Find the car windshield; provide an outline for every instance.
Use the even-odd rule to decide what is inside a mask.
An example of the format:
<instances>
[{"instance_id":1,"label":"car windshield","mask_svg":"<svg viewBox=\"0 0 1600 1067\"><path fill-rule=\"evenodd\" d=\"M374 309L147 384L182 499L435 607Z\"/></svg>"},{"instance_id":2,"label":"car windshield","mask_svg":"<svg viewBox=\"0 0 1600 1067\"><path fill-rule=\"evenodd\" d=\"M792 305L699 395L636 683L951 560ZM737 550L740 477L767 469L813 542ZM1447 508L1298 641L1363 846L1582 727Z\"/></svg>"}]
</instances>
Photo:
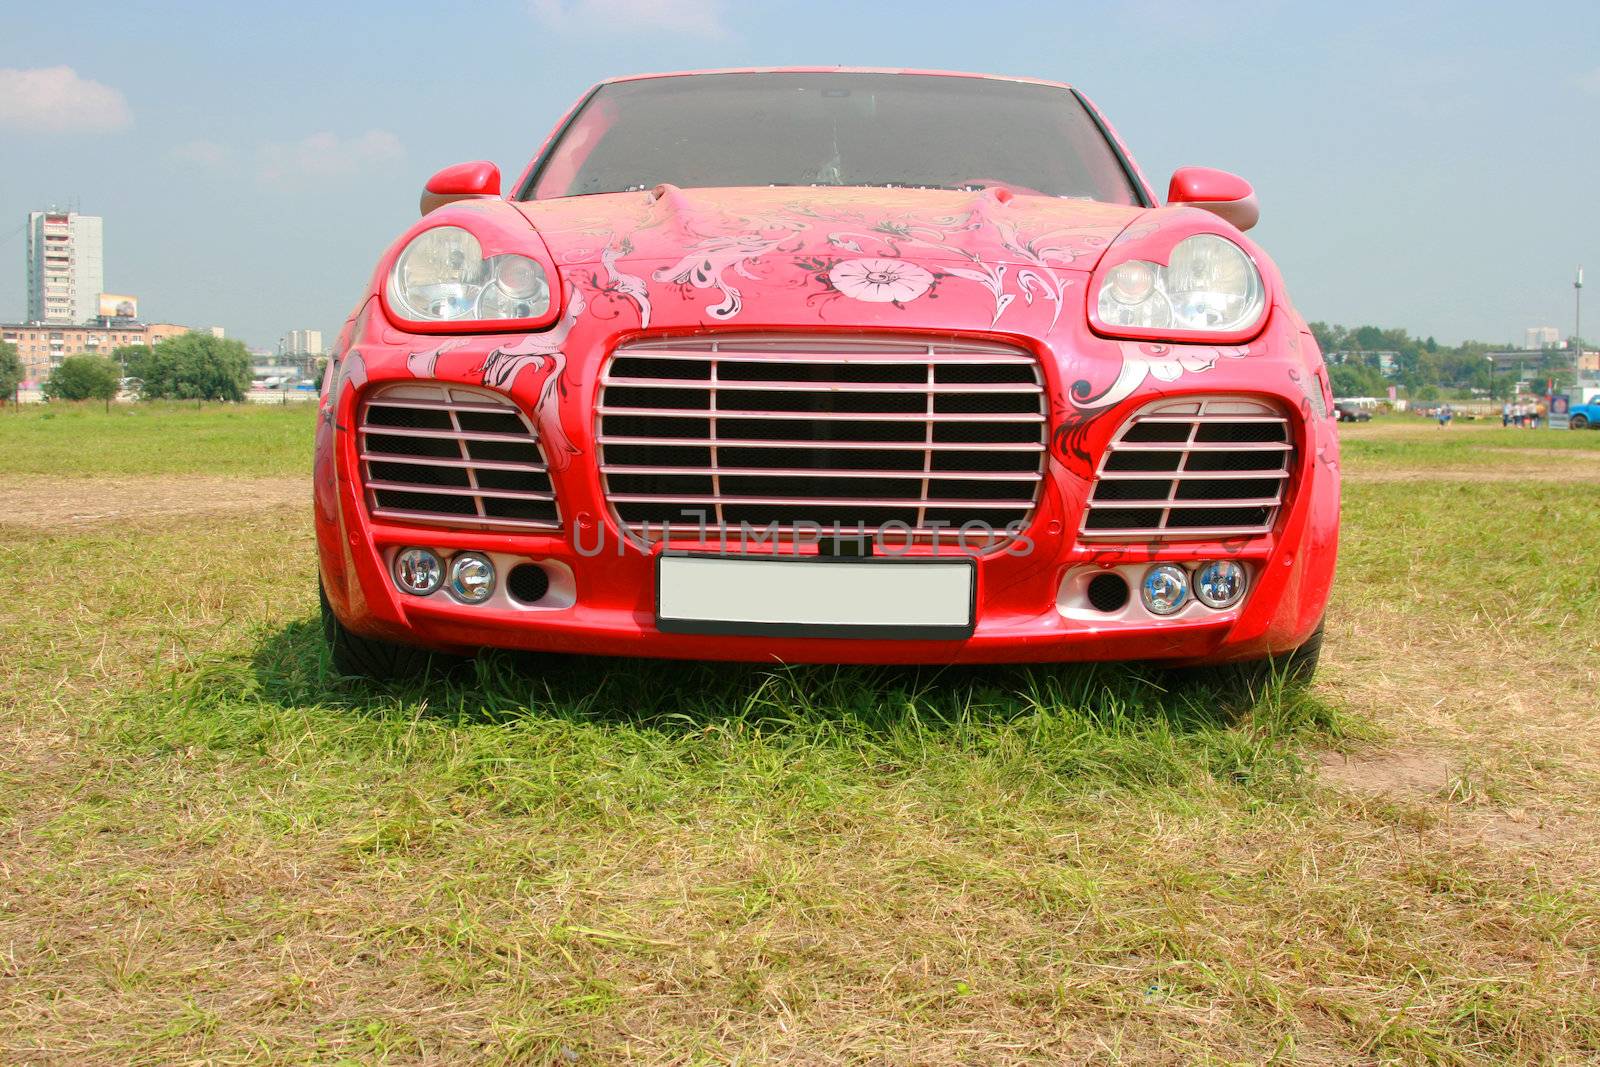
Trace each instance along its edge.
<instances>
[{"instance_id":1,"label":"car windshield","mask_svg":"<svg viewBox=\"0 0 1600 1067\"><path fill-rule=\"evenodd\" d=\"M853 73L732 73L664 77L604 84L588 99L544 157L521 198L536 199L650 189L664 182L686 188L769 186L858 186L964 189L1003 184L1016 192L1133 204L1139 199L1122 163L1076 93L1061 87L986 78L928 75Z\"/></svg>"}]
</instances>

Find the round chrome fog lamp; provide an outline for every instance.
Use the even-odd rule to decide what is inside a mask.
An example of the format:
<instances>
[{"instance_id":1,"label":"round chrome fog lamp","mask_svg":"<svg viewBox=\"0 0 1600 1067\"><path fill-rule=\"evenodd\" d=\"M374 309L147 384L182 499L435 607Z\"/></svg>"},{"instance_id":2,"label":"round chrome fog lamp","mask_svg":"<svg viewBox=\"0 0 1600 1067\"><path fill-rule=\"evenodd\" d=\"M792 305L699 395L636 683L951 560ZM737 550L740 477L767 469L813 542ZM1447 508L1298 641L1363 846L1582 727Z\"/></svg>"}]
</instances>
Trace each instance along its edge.
<instances>
[{"instance_id":1,"label":"round chrome fog lamp","mask_svg":"<svg viewBox=\"0 0 1600 1067\"><path fill-rule=\"evenodd\" d=\"M1146 573L1140 585L1141 602L1152 613L1161 616L1171 615L1182 609L1189 600L1189 585L1187 576L1183 568L1170 564L1152 566Z\"/></svg>"},{"instance_id":2,"label":"round chrome fog lamp","mask_svg":"<svg viewBox=\"0 0 1600 1067\"><path fill-rule=\"evenodd\" d=\"M1215 609L1224 609L1232 606L1240 600L1245 588L1245 572L1241 565L1233 561L1210 561L1202 564L1196 571L1193 578L1193 586L1196 597L1206 606Z\"/></svg>"},{"instance_id":3,"label":"round chrome fog lamp","mask_svg":"<svg viewBox=\"0 0 1600 1067\"><path fill-rule=\"evenodd\" d=\"M469 604L478 604L484 602L492 595L495 585L495 572L492 562L484 555L474 552L466 552L456 555L451 562L449 591L459 601Z\"/></svg>"},{"instance_id":4,"label":"round chrome fog lamp","mask_svg":"<svg viewBox=\"0 0 1600 1067\"><path fill-rule=\"evenodd\" d=\"M409 547L399 550L393 561L393 574L396 584L402 591L415 596L427 596L439 589L444 577L444 565L437 553L425 548Z\"/></svg>"}]
</instances>

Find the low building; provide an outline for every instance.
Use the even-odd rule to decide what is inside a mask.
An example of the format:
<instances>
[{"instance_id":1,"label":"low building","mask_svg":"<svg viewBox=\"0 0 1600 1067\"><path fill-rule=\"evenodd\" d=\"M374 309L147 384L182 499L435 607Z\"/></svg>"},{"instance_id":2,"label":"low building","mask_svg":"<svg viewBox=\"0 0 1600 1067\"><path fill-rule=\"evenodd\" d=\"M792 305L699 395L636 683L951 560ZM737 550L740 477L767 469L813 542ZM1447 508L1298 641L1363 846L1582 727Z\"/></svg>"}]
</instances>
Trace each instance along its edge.
<instances>
[{"instance_id":1,"label":"low building","mask_svg":"<svg viewBox=\"0 0 1600 1067\"><path fill-rule=\"evenodd\" d=\"M0 324L0 339L15 346L22 366L25 385L43 383L66 356L84 354L111 354L116 348L131 345L152 346L164 340L190 332L189 327L165 323L145 323L110 320L102 324L80 325L34 322L15 324Z\"/></svg>"}]
</instances>

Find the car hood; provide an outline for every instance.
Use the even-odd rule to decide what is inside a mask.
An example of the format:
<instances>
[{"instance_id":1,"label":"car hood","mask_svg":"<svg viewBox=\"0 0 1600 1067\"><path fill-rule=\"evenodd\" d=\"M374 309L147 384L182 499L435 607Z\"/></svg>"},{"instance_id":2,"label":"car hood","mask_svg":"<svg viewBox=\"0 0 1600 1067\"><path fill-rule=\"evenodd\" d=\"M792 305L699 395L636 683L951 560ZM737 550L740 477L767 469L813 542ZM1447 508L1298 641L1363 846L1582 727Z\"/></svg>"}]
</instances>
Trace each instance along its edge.
<instances>
[{"instance_id":1,"label":"car hood","mask_svg":"<svg viewBox=\"0 0 1600 1067\"><path fill-rule=\"evenodd\" d=\"M513 204L538 231L558 266L637 260L669 265L681 262L687 275L698 269L715 271L771 256L822 261L847 255L944 264L1030 264L1077 271L1091 271L1110 242L1147 209L1080 200L1017 194L999 190L951 191L917 189L777 187L688 189L662 185L653 191L589 195Z\"/></svg>"}]
</instances>

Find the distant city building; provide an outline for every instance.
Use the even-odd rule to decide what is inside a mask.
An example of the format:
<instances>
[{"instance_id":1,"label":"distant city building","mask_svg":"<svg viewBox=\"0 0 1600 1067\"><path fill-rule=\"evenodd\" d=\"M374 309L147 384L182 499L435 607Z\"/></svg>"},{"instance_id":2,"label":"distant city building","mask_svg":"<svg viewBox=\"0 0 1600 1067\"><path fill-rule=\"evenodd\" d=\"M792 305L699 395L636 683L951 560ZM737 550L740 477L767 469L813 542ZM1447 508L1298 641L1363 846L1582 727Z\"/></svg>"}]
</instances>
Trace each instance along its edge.
<instances>
[{"instance_id":1,"label":"distant city building","mask_svg":"<svg viewBox=\"0 0 1600 1067\"><path fill-rule=\"evenodd\" d=\"M0 339L16 346L25 381L41 383L48 378L52 369L68 356L83 354L101 354L109 356L116 348L129 345L154 345L169 338L190 332L188 327L163 323L144 324L113 322L94 325L76 325L34 322L19 324L0 324Z\"/></svg>"},{"instance_id":2,"label":"distant city building","mask_svg":"<svg viewBox=\"0 0 1600 1067\"><path fill-rule=\"evenodd\" d=\"M225 339L225 329L220 326L212 326L208 328L209 334L213 337L219 339Z\"/></svg>"},{"instance_id":3,"label":"distant city building","mask_svg":"<svg viewBox=\"0 0 1600 1067\"><path fill-rule=\"evenodd\" d=\"M1389 350L1376 351L1358 350L1339 350L1324 354L1324 362L1330 366L1347 364L1368 366L1379 370L1386 377L1394 377L1398 372L1399 351Z\"/></svg>"},{"instance_id":4,"label":"distant city building","mask_svg":"<svg viewBox=\"0 0 1600 1067\"><path fill-rule=\"evenodd\" d=\"M88 322L99 316L99 299L104 289L103 218L53 209L29 212L27 246L27 319L36 322L79 324Z\"/></svg>"},{"instance_id":5,"label":"distant city building","mask_svg":"<svg viewBox=\"0 0 1600 1067\"><path fill-rule=\"evenodd\" d=\"M1524 348L1530 350L1560 347L1563 342L1558 328L1552 326L1529 327L1525 331L1525 341Z\"/></svg>"},{"instance_id":6,"label":"distant city building","mask_svg":"<svg viewBox=\"0 0 1600 1067\"><path fill-rule=\"evenodd\" d=\"M288 357L297 357L301 358L321 356L323 352L321 331L316 330L292 330L281 339L279 345L279 354Z\"/></svg>"}]
</instances>

